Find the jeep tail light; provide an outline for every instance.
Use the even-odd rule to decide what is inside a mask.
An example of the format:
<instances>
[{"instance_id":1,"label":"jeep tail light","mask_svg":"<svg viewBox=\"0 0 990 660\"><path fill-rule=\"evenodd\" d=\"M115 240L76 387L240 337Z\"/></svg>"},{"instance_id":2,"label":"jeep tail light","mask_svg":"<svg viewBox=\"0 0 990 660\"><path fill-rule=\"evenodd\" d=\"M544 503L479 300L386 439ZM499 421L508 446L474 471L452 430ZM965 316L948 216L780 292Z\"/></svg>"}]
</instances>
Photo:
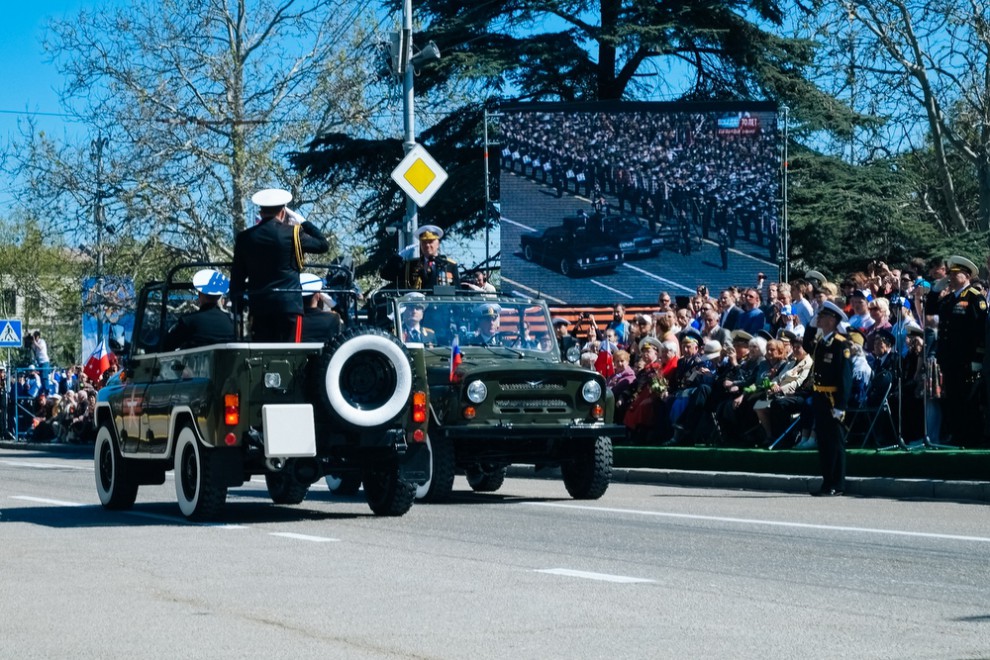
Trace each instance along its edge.
<instances>
[{"instance_id":1,"label":"jeep tail light","mask_svg":"<svg viewBox=\"0 0 990 660\"><path fill-rule=\"evenodd\" d=\"M423 442L425 439L425 434L422 429L416 429L413 433L413 440L416 442Z\"/></svg>"},{"instance_id":2,"label":"jeep tail light","mask_svg":"<svg viewBox=\"0 0 990 660\"><path fill-rule=\"evenodd\" d=\"M599 404L592 407L591 411L594 418L601 420L604 416L604 408Z\"/></svg>"},{"instance_id":3,"label":"jeep tail light","mask_svg":"<svg viewBox=\"0 0 990 660\"><path fill-rule=\"evenodd\" d=\"M230 432L225 435L224 441L227 446L236 446L237 438L235 434Z\"/></svg>"},{"instance_id":4,"label":"jeep tail light","mask_svg":"<svg viewBox=\"0 0 990 660\"><path fill-rule=\"evenodd\" d=\"M465 419L474 419L476 415L476 410L474 406L468 406L463 409L463 415Z\"/></svg>"},{"instance_id":5,"label":"jeep tail light","mask_svg":"<svg viewBox=\"0 0 990 660\"><path fill-rule=\"evenodd\" d=\"M239 395L235 394L226 394L224 397L224 421L227 426L236 426L239 422Z\"/></svg>"},{"instance_id":6,"label":"jeep tail light","mask_svg":"<svg viewBox=\"0 0 990 660\"><path fill-rule=\"evenodd\" d=\"M426 401L426 392L415 392L413 396L413 403L412 414L413 422L420 424L425 423L427 418Z\"/></svg>"}]
</instances>

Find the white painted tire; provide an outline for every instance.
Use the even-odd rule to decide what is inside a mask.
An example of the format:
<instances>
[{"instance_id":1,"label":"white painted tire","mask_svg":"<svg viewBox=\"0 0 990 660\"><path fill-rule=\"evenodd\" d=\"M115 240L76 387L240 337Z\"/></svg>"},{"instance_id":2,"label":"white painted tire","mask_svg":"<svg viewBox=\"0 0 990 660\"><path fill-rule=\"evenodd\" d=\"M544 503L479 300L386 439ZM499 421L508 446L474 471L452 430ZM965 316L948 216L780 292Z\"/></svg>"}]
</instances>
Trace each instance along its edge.
<instances>
[{"instance_id":1,"label":"white painted tire","mask_svg":"<svg viewBox=\"0 0 990 660\"><path fill-rule=\"evenodd\" d=\"M105 424L101 424L98 430L94 450L94 461L96 488L102 506L109 510L129 510L135 502L138 490L138 484L129 472L127 460L122 457L116 440L111 429Z\"/></svg>"},{"instance_id":2,"label":"white painted tire","mask_svg":"<svg viewBox=\"0 0 990 660\"><path fill-rule=\"evenodd\" d=\"M387 424L406 410L413 385L413 373L410 358L404 347L393 337L384 332L365 328L356 334L345 336L333 351L324 374L323 384L328 403L334 415L344 422L358 428L373 428ZM359 366L355 380L361 380L366 394L378 380L383 380L381 387L392 388L391 394L379 392L383 401L376 401L373 406L365 407L355 403L347 386L355 371L354 360L362 360L360 353L368 353L367 359L376 361L374 365ZM376 373L387 378L376 378ZM389 373L381 373L383 369Z\"/></svg>"},{"instance_id":3,"label":"white painted tire","mask_svg":"<svg viewBox=\"0 0 990 660\"><path fill-rule=\"evenodd\" d=\"M227 492L226 486L218 485L212 471L212 466L205 453L207 450L201 447L192 429L188 426L183 426L177 435L174 460L174 476L177 501L182 514L190 520L213 520L220 512L225 504Z\"/></svg>"}]
</instances>

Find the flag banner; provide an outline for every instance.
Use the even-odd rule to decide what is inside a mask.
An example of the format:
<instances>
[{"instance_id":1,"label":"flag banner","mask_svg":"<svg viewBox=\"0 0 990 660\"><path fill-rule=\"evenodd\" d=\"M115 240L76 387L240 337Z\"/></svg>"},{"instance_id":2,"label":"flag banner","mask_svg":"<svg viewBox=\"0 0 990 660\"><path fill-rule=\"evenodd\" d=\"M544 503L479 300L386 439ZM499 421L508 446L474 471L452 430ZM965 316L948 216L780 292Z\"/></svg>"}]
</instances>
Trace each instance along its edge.
<instances>
[{"instance_id":1,"label":"flag banner","mask_svg":"<svg viewBox=\"0 0 990 660\"><path fill-rule=\"evenodd\" d=\"M449 381L454 383L455 373L462 361L462 354L459 345L459 338L455 334L451 347Z\"/></svg>"},{"instance_id":2,"label":"flag banner","mask_svg":"<svg viewBox=\"0 0 990 660\"><path fill-rule=\"evenodd\" d=\"M84 367L84 372L91 382L95 383L99 383L103 374L110 366L110 361L106 338L103 338L94 351L89 357Z\"/></svg>"}]
</instances>

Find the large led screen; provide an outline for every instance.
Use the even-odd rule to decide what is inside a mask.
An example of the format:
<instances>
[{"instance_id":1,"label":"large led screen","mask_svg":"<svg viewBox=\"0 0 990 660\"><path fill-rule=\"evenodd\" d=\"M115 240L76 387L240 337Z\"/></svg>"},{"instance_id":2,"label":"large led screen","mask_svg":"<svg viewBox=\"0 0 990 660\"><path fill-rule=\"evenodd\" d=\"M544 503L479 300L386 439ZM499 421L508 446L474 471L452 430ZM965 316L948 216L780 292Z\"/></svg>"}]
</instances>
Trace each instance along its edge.
<instances>
[{"instance_id":1,"label":"large led screen","mask_svg":"<svg viewBox=\"0 0 990 660\"><path fill-rule=\"evenodd\" d=\"M502 288L543 296L558 304L655 303L661 290L676 296L692 295L702 284L715 293L728 285L755 285L757 272L776 277L780 239L780 150L776 106L770 103L714 104L623 103L619 104L534 104L503 107L498 124L501 222Z\"/></svg>"}]
</instances>

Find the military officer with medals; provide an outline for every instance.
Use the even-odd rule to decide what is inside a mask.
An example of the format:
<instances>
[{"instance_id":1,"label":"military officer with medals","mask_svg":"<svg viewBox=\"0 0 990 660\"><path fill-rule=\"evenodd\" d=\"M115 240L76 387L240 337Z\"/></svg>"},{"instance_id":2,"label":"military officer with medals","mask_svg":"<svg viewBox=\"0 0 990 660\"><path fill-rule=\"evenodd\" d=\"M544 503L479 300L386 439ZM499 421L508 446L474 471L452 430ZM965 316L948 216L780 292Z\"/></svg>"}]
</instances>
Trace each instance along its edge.
<instances>
[{"instance_id":1,"label":"military officer with medals","mask_svg":"<svg viewBox=\"0 0 990 660\"><path fill-rule=\"evenodd\" d=\"M419 258L406 260L403 266L403 278L405 282L406 288L423 289L431 289L439 285L457 286L459 282L457 266L456 262L440 253L440 241L443 237L444 233L440 227L433 225L425 225L417 228L416 235L419 240L420 252Z\"/></svg>"},{"instance_id":2,"label":"military officer with medals","mask_svg":"<svg viewBox=\"0 0 990 660\"><path fill-rule=\"evenodd\" d=\"M963 256L951 256L947 261L948 277L933 287L926 298L925 313L938 315L938 332L936 359L942 373L942 403L945 428L953 443L971 445L981 442L982 438L978 401L975 397L984 360L986 337L985 333L988 314L987 302L979 290L969 284L978 274L978 266Z\"/></svg>"},{"instance_id":3,"label":"military officer with medals","mask_svg":"<svg viewBox=\"0 0 990 660\"><path fill-rule=\"evenodd\" d=\"M837 332L839 323L848 321L845 312L831 301L825 301L819 309L817 324L821 333L812 350L813 373L812 407L820 464L823 480L820 490L811 494L817 496L833 496L842 494L845 487L845 450L841 425L852 390L852 364L850 342Z\"/></svg>"}]
</instances>

